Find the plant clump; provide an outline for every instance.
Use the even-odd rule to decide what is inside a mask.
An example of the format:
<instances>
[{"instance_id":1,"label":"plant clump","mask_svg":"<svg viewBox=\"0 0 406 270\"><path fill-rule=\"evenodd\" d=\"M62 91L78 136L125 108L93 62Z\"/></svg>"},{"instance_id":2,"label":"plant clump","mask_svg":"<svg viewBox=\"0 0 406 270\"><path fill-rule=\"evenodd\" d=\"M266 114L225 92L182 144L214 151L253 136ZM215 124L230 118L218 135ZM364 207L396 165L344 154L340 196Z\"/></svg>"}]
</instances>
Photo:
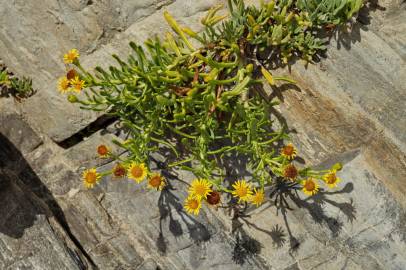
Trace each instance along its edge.
<instances>
[{"instance_id":1,"label":"plant clump","mask_svg":"<svg viewBox=\"0 0 406 270\"><path fill-rule=\"evenodd\" d=\"M0 65L0 96L6 96L6 97L10 96L14 97L17 101L21 101L21 99L31 97L34 93L35 95L35 91L32 87L32 79L24 77L20 78L16 76L12 73L4 66Z\"/></svg>"},{"instance_id":2,"label":"plant clump","mask_svg":"<svg viewBox=\"0 0 406 270\"><path fill-rule=\"evenodd\" d=\"M100 157L110 157L118 162L111 171L99 173L92 169L83 175L86 187L93 187L102 176L111 175L116 179L125 175L139 184L147 179L148 186L159 191L168 186L170 179L165 179L157 172L152 172L149 167L151 153L163 150L173 153L165 162L168 169L175 168L192 171L196 178L192 183L187 183L189 194L184 204L187 213L199 214L203 201L209 205L217 205L223 203L222 197L229 193L229 205L250 204L259 206L266 201L265 188L280 179L294 183L307 195L315 195L319 189L319 182L325 182L328 187L335 187L338 181L335 173L342 168L339 163L327 170L318 171L307 167L301 168L294 162L298 152L293 143L280 144L289 138L285 126L276 125L272 112L279 101L269 99L263 87L265 81L274 90L283 84L295 84L292 79L273 75L272 70L300 58L309 63L326 49L326 40L321 37L326 28L330 29L345 23L358 11L362 4L361 0L327 0L301 1L283 0L264 2L258 7L245 5L243 0L228 0L229 14L219 16L222 6L213 7L201 21L205 29L198 34L188 27L179 25L166 10L164 16L172 30L162 38L156 37L149 39L142 45L129 43L133 51L126 61L113 54L119 66L112 66L107 70L100 67L95 68L95 73L88 72L80 64L78 51L73 49L64 56L64 61L71 69L59 80L58 87L61 93L69 92L68 100L86 110L101 111L117 117L129 133L126 141L116 140L112 142L125 150L127 155L117 156L106 146L99 146L97 150ZM244 169L250 173L250 177L235 179L233 184L226 179L225 162L239 159L244 160Z\"/></svg>"}]
</instances>

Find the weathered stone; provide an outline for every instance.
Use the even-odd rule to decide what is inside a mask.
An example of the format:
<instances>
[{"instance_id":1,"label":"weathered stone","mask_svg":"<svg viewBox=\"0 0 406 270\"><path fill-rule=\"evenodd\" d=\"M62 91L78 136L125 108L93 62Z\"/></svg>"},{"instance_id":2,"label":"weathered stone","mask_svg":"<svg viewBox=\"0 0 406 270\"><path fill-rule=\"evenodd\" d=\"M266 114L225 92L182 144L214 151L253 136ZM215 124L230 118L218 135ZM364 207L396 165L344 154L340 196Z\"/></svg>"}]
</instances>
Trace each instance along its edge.
<instances>
[{"instance_id":1,"label":"weathered stone","mask_svg":"<svg viewBox=\"0 0 406 270\"><path fill-rule=\"evenodd\" d=\"M82 60L85 66L92 68L101 63L112 63L111 53L116 52L122 55L129 51L128 43L132 40L142 42L153 34L168 30L160 9L165 6L181 21L192 21L197 24L199 15L220 0L200 1L175 1L167 0L129 1L80 1L66 0L62 1L48 0L39 3L15 1L4 3L0 9L0 24L7 27L2 27L0 31L0 49L3 53L4 63L20 76L29 76L33 78L33 86L39 92L21 105L24 115L33 127L57 141L62 141L82 129L88 124L96 119L97 114L87 111L82 111L77 106L66 101L66 97L58 93L56 89L57 78L63 75L66 69L63 65L62 57L65 52L72 48L76 48L80 51ZM43 108L46 112L38 113L38 108Z\"/></svg>"},{"instance_id":2,"label":"weathered stone","mask_svg":"<svg viewBox=\"0 0 406 270\"><path fill-rule=\"evenodd\" d=\"M15 113L3 112L2 113L0 109L0 134L2 134L10 140L18 150L25 154L27 154L33 150L40 145L42 141L39 137L22 119L19 115Z\"/></svg>"},{"instance_id":3,"label":"weathered stone","mask_svg":"<svg viewBox=\"0 0 406 270\"><path fill-rule=\"evenodd\" d=\"M87 263L81 260L80 250L69 239L68 233L64 229L60 219L62 214L52 195L36 176L17 148L5 137L0 132L0 203L1 207L0 213L1 217L0 226L0 269L79 269ZM19 125L23 134L30 135L31 129L24 129L24 125ZM29 142L18 141L20 146L29 149ZM12 126L20 121L15 118L9 118L15 120L8 123Z\"/></svg>"}]
</instances>

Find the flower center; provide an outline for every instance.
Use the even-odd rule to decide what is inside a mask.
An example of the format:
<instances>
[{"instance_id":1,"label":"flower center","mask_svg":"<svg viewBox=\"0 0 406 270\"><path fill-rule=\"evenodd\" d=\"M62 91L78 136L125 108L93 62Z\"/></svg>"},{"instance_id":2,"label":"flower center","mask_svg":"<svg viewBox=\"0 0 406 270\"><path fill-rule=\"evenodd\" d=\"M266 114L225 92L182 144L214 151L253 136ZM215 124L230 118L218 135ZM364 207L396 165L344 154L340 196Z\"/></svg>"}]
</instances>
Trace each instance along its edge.
<instances>
[{"instance_id":1,"label":"flower center","mask_svg":"<svg viewBox=\"0 0 406 270\"><path fill-rule=\"evenodd\" d=\"M313 191L315 188L315 183L312 181L306 181L305 185L305 189L309 191Z\"/></svg>"},{"instance_id":2,"label":"flower center","mask_svg":"<svg viewBox=\"0 0 406 270\"><path fill-rule=\"evenodd\" d=\"M76 71L73 69L72 69L68 71L66 76L68 80L70 80L76 77L77 75Z\"/></svg>"},{"instance_id":3,"label":"flower center","mask_svg":"<svg viewBox=\"0 0 406 270\"><path fill-rule=\"evenodd\" d=\"M293 146L287 145L289 146L285 146L283 149L283 152L284 154L289 156L293 154L294 150Z\"/></svg>"},{"instance_id":4,"label":"flower center","mask_svg":"<svg viewBox=\"0 0 406 270\"><path fill-rule=\"evenodd\" d=\"M293 165L288 165L284 170L284 175L285 177L293 179L296 178L296 177L298 173L296 167Z\"/></svg>"},{"instance_id":5,"label":"flower center","mask_svg":"<svg viewBox=\"0 0 406 270\"><path fill-rule=\"evenodd\" d=\"M192 209L197 209L199 205L199 202L195 199L193 199L189 201L189 207Z\"/></svg>"},{"instance_id":6,"label":"flower center","mask_svg":"<svg viewBox=\"0 0 406 270\"><path fill-rule=\"evenodd\" d=\"M258 193L254 196L254 199L252 199L256 202L262 202L263 198L262 194Z\"/></svg>"},{"instance_id":7,"label":"flower center","mask_svg":"<svg viewBox=\"0 0 406 270\"><path fill-rule=\"evenodd\" d=\"M138 166L136 166L131 169L131 174L135 177L137 178L142 176L143 172L143 169Z\"/></svg>"},{"instance_id":8,"label":"flower center","mask_svg":"<svg viewBox=\"0 0 406 270\"><path fill-rule=\"evenodd\" d=\"M214 205L218 204L220 201L220 196L219 192L213 191L207 196L207 199L206 199L209 204Z\"/></svg>"},{"instance_id":9,"label":"flower center","mask_svg":"<svg viewBox=\"0 0 406 270\"><path fill-rule=\"evenodd\" d=\"M121 166L117 166L114 170L114 176L119 177L120 177L124 176L126 172L125 168Z\"/></svg>"},{"instance_id":10,"label":"flower center","mask_svg":"<svg viewBox=\"0 0 406 270\"><path fill-rule=\"evenodd\" d=\"M106 146L105 145L101 145L97 148L99 149L97 150L99 155L106 155L108 152L108 150Z\"/></svg>"},{"instance_id":11,"label":"flower center","mask_svg":"<svg viewBox=\"0 0 406 270\"><path fill-rule=\"evenodd\" d=\"M195 193L199 195L203 195L201 196L205 195L206 191L206 189L204 185L197 185L195 188Z\"/></svg>"},{"instance_id":12,"label":"flower center","mask_svg":"<svg viewBox=\"0 0 406 270\"><path fill-rule=\"evenodd\" d=\"M97 179L97 177L96 173L90 172L89 171L86 175L85 179L87 183L95 183Z\"/></svg>"},{"instance_id":13,"label":"flower center","mask_svg":"<svg viewBox=\"0 0 406 270\"><path fill-rule=\"evenodd\" d=\"M239 197L243 197L247 195L247 189L245 188L241 188L237 190L237 194Z\"/></svg>"},{"instance_id":14,"label":"flower center","mask_svg":"<svg viewBox=\"0 0 406 270\"><path fill-rule=\"evenodd\" d=\"M334 184L336 181L336 175L332 174L331 174L329 175L328 175L327 179L327 183L330 184Z\"/></svg>"},{"instance_id":15,"label":"flower center","mask_svg":"<svg viewBox=\"0 0 406 270\"><path fill-rule=\"evenodd\" d=\"M151 178L149 182L150 185L154 187L159 187L161 183L161 181L162 181L160 176L155 176Z\"/></svg>"}]
</instances>

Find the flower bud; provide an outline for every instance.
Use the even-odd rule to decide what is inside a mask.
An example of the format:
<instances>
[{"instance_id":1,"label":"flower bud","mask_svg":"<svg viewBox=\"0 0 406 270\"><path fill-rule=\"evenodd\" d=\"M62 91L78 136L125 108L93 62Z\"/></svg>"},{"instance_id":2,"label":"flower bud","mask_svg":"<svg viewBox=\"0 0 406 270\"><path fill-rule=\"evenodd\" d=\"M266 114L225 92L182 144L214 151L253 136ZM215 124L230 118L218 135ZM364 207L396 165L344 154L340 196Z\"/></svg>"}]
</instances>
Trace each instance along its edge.
<instances>
[{"instance_id":1,"label":"flower bud","mask_svg":"<svg viewBox=\"0 0 406 270\"><path fill-rule=\"evenodd\" d=\"M68 97L68 101L72 103L77 103L79 101L76 95L70 94Z\"/></svg>"}]
</instances>

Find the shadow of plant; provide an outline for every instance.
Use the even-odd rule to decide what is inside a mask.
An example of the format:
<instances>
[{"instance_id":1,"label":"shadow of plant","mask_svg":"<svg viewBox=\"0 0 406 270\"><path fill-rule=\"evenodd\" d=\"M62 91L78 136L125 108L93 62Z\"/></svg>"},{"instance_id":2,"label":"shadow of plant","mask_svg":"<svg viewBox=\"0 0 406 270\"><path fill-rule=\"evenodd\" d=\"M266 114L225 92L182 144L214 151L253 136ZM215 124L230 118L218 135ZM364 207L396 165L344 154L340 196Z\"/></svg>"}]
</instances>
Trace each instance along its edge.
<instances>
[{"instance_id":1,"label":"shadow of plant","mask_svg":"<svg viewBox=\"0 0 406 270\"><path fill-rule=\"evenodd\" d=\"M250 259L256 255L260 254L262 247L261 243L247 234L243 228L243 225L240 220L238 216L235 216L232 221L232 233L235 242L232 253L232 259L236 264L243 265ZM242 213L239 214L242 215Z\"/></svg>"},{"instance_id":2,"label":"shadow of plant","mask_svg":"<svg viewBox=\"0 0 406 270\"><path fill-rule=\"evenodd\" d=\"M167 170L165 163L155 160L154 160L158 168L163 169L162 174L168 180L167 185L160 194L158 201L159 213L160 213L159 222L159 235L156 242L157 247L160 252L164 254L167 252L167 242L165 238L163 225L165 220L169 219L168 230L175 238L182 237L186 232L196 245L211 240L211 234L204 224L203 224L193 217L184 212L183 205L177 195L175 195L173 191L178 190L171 183L176 180L181 181L171 170ZM174 213L181 219L179 220L174 217ZM186 227L186 231L182 228L182 224Z\"/></svg>"}]
</instances>

